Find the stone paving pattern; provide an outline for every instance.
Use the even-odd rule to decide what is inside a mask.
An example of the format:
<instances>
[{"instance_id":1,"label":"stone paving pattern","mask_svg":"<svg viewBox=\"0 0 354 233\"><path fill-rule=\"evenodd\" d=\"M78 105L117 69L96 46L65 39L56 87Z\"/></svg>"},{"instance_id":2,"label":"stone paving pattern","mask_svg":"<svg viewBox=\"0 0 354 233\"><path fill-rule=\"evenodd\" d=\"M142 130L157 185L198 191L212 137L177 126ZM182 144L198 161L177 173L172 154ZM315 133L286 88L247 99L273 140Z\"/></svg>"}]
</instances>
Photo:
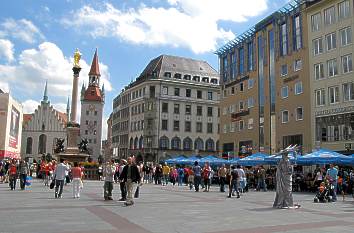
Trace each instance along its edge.
<instances>
[{"instance_id":1,"label":"stone paving pattern","mask_svg":"<svg viewBox=\"0 0 354 233\"><path fill-rule=\"evenodd\" d=\"M315 233L354 232L354 199L348 196L344 202L340 197L338 202L325 204L321 203L313 203L313 194L294 193L294 202L301 204L301 208L297 210L280 210L271 208L274 197L274 192L250 192L245 194L239 199L234 198L228 199L225 193L219 193L215 185L209 193L191 191L185 186L181 187L146 185L142 185L140 198L135 200L136 205L129 207L124 207L123 203L116 201L103 201L103 182L95 181L85 181L81 199L72 199L72 185L65 186L62 199L54 199L54 192L35 179L31 187L24 191L10 191L7 184L0 184L0 233L151 233L273 233L277 232L302 233ZM114 197L117 201L119 197L119 185L115 184Z\"/></svg>"}]
</instances>

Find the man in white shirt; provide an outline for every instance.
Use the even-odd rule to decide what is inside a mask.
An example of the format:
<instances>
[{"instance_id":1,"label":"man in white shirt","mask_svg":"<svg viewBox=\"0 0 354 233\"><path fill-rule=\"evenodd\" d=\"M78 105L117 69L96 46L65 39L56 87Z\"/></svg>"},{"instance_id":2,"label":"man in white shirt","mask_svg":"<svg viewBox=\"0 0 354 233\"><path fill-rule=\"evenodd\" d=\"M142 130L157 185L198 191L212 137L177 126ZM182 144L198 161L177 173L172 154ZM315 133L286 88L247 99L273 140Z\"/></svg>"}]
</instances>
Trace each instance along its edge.
<instances>
[{"instance_id":1,"label":"man in white shirt","mask_svg":"<svg viewBox=\"0 0 354 233\"><path fill-rule=\"evenodd\" d=\"M58 164L56 168L54 173L55 183L56 184L55 189L55 198L62 198L62 194L63 190L64 180L66 176L66 171L67 173L70 169L64 163L64 159L60 159L60 164ZM59 194L58 192L59 190Z\"/></svg>"},{"instance_id":2,"label":"man in white shirt","mask_svg":"<svg viewBox=\"0 0 354 233\"><path fill-rule=\"evenodd\" d=\"M241 193L243 193L246 185L246 176L244 171L240 165L237 165L236 170L237 171L239 176L237 177L239 177L238 184L239 184L238 186L240 190Z\"/></svg>"}]
</instances>

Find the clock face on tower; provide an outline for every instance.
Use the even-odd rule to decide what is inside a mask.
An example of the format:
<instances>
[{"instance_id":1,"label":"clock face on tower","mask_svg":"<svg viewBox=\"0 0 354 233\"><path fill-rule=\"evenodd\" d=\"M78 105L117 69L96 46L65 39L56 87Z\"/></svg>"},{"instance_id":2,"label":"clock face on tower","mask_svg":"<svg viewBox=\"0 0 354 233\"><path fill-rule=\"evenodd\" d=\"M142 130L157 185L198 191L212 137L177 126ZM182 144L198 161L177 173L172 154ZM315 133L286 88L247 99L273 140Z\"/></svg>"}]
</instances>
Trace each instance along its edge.
<instances>
[{"instance_id":1,"label":"clock face on tower","mask_svg":"<svg viewBox=\"0 0 354 233\"><path fill-rule=\"evenodd\" d=\"M91 104L89 106L89 110L91 111L95 111L95 106Z\"/></svg>"},{"instance_id":2,"label":"clock face on tower","mask_svg":"<svg viewBox=\"0 0 354 233\"><path fill-rule=\"evenodd\" d=\"M89 123L87 127L89 132L92 133L93 133L94 129L95 129L95 125L94 125L93 121L89 121Z\"/></svg>"}]
</instances>

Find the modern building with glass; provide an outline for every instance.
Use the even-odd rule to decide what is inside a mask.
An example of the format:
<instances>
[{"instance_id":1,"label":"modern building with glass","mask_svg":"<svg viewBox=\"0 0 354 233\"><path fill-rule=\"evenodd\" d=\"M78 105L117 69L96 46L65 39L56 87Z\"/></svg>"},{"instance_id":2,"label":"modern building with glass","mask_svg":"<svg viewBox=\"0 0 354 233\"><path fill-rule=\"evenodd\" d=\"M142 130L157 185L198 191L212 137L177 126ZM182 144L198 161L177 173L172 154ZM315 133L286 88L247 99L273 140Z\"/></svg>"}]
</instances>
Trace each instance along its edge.
<instances>
[{"instance_id":1,"label":"modern building with glass","mask_svg":"<svg viewBox=\"0 0 354 233\"><path fill-rule=\"evenodd\" d=\"M228 43L216 52L220 59L221 95L220 106L221 112L220 123L221 127L220 138L220 145L223 152L243 156L260 151L265 153L272 154L291 145L297 145L299 152L306 152L312 150L310 124L311 111L308 71L307 19L302 8L306 6L298 1L293 1L283 8L273 13L244 33Z\"/></svg>"}]
</instances>

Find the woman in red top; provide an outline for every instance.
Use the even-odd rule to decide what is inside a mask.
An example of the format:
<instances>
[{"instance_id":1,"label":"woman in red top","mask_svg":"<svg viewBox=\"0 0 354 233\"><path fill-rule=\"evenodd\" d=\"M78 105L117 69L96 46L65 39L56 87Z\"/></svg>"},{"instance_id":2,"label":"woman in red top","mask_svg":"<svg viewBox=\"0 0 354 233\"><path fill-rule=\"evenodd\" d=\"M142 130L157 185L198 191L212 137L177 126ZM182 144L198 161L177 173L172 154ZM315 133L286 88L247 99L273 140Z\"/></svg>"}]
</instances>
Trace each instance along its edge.
<instances>
[{"instance_id":1,"label":"woman in red top","mask_svg":"<svg viewBox=\"0 0 354 233\"><path fill-rule=\"evenodd\" d=\"M73 198L80 198L80 189L82 185L82 179L81 181L82 175L82 171L80 167L79 167L77 162L74 162L74 166L75 167L71 168L71 172L73 180Z\"/></svg>"},{"instance_id":2,"label":"woman in red top","mask_svg":"<svg viewBox=\"0 0 354 233\"><path fill-rule=\"evenodd\" d=\"M13 160L9 168L8 175L9 173L10 186L11 190L15 190L16 186L17 174L17 169L16 162L17 161Z\"/></svg>"}]
</instances>

